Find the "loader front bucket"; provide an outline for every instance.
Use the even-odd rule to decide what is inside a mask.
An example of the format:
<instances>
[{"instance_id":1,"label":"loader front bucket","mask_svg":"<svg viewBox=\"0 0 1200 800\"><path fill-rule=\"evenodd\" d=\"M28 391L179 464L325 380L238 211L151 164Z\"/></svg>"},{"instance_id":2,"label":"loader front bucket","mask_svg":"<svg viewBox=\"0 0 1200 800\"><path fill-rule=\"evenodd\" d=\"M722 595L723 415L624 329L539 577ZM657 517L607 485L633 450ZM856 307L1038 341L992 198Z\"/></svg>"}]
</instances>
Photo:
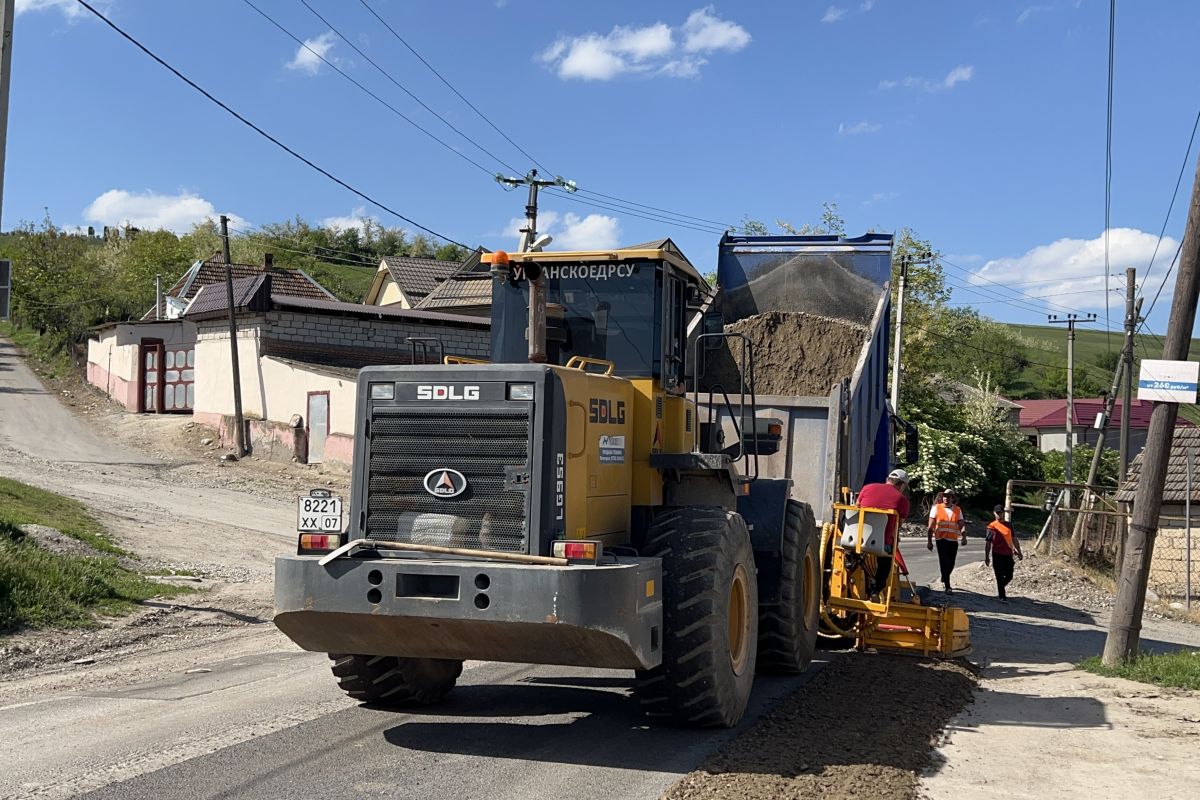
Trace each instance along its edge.
<instances>
[{"instance_id":1,"label":"loader front bucket","mask_svg":"<svg viewBox=\"0 0 1200 800\"><path fill-rule=\"evenodd\" d=\"M860 645L884 651L947 659L968 655L971 651L968 617L964 609L946 606L941 607L892 602L884 614L869 616L860 631Z\"/></svg>"}]
</instances>

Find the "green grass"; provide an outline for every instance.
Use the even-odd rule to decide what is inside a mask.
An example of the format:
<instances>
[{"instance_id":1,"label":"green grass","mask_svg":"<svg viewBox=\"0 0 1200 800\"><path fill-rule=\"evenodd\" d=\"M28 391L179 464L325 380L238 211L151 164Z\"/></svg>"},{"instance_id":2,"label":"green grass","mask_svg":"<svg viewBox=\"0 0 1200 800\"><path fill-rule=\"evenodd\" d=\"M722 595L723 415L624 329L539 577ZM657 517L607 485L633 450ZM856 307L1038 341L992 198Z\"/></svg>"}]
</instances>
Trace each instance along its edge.
<instances>
[{"instance_id":1,"label":"green grass","mask_svg":"<svg viewBox=\"0 0 1200 800\"><path fill-rule=\"evenodd\" d=\"M11 321L0 321L0 335L11 340L35 361L41 372L54 379L65 379L74 374L75 368L65 342L57 337L40 335L33 329L15 326Z\"/></svg>"},{"instance_id":2,"label":"green grass","mask_svg":"<svg viewBox=\"0 0 1200 800\"><path fill-rule=\"evenodd\" d=\"M1085 660L1078 665L1081 669L1104 676L1121 678L1168 687L1196 690L1200 690L1200 650L1181 650L1170 653L1151 653L1143 654L1127 663L1115 668L1104 667L1099 657L1093 657Z\"/></svg>"},{"instance_id":3,"label":"green grass","mask_svg":"<svg viewBox=\"0 0 1200 800\"><path fill-rule=\"evenodd\" d=\"M13 526L24 524L36 524L54 528L86 543L100 551L116 555L130 555L107 539L101 524L77 501L12 480L0 477L0 522L6 522Z\"/></svg>"},{"instance_id":4,"label":"green grass","mask_svg":"<svg viewBox=\"0 0 1200 800\"><path fill-rule=\"evenodd\" d=\"M96 625L94 613L117 614L127 612L137 603L155 597L166 597L186 592L188 588L161 585L118 565L114 557L90 558L52 553L25 539L15 527L0 521L0 633L10 633L24 628L59 627L90 627Z\"/></svg>"}]
</instances>

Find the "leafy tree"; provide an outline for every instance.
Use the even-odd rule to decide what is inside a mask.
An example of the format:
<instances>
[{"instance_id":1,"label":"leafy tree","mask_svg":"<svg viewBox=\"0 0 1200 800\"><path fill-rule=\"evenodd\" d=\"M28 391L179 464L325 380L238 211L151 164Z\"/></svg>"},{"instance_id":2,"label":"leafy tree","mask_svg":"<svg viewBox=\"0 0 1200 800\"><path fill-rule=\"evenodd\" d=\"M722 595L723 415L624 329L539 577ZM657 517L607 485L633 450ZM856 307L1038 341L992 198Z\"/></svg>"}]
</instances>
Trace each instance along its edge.
<instances>
[{"instance_id":1,"label":"leafy tree","mask_svg":"<svg viewBox=\"0 0 1200 800\"><path fill-rule=\"evenodd\" d=\"M461 262L467 258L468 252L465 248L455 244L446 244L436 249L434 256L437 260Z\"/></svg>"},{"instance_id":2,"label":"leafy tree","mask_svg":"<svg viewBox=\"0 0 1200 800\"><path fill-rule=\"evenodd\" d=\"M1119 451L1105 447L1102 452L1097 477L1097 484L1104 486L1117 486L1119 472ZM1065 451L1056 450L1041 454L1045 480L1053 482L1065 482ZM1081 444L1073 447L1073 480L1078 483L1086 480L1094 454L1094 446Z\"/></svg>"}]
</instances>

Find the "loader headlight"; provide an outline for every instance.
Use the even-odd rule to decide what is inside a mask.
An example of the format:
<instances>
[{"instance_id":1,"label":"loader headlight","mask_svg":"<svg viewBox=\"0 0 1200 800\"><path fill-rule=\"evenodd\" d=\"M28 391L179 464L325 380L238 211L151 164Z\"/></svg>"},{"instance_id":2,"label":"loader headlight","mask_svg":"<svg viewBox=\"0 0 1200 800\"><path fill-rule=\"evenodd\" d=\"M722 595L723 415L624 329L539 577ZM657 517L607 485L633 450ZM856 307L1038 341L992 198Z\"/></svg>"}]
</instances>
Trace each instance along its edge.
<instances>
[{"instance_id":1,"label":"loader headlight","mask_svg":"<svg viewBox=\"0 0 1200 800\"><path fill-rule=\"evenodd\" d=\"M395 396L395 384L390 382L385 383L370 383L370 398L373 400L393 400Z\"/></svg>"},{"instance_id":2,"label":"loader headlight","mask_svg":"<svg viewBox=\"0 0 1200 800\"><path fill-rule=\"evenodd\" d=\"M507 388L509 400L530 401L534 400L534 384L530 383L510 383Z\"/></svg>"}]
</instances>

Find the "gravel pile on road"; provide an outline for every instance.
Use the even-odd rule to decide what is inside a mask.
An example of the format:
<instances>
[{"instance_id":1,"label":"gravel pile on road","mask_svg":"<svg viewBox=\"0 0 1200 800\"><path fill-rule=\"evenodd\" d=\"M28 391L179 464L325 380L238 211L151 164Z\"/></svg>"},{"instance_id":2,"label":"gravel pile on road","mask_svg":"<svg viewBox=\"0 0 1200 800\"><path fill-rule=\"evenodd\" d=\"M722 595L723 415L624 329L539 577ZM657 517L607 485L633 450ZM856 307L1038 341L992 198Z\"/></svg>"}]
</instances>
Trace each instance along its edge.
<instances>
[{"instance_id":1,"label":"gravel pile on road","mask_svg":"<svg viewBox=\"0 0 1200 800\"><path fill-rule=\"evenodd\" d=\"M702 768L683 777L664 794L662 800L781 800L785 798L835 798L858 797L886 800L917 798L918 775L930 765L933 746L947 722L971 701L977 677L965 662L931 662L903 656L864 653L844 656L827 667L755 725L706 761Z\"/></svg>"},{"instance_id":2,"label":"gravel pile on road","mask_svg":"<svg viewBox=\"0 0 1200 800\"><path fill-rule=\"evenodd\" d=\"M1073 608L1101 611L1113 608L1114 597L1110 589L1082 570L1063 560L1031 553L1015 564L1014 577L1007 590L1009 596L1027 596L1058 603ZM987 595L995 595L995 577L992 569L981 561L955 570L956 585Z\"/></svg>"},{"instance_id":3,"label":"gravel pile on road","mask_svg":"<svg viewBox=\"0 0 1200 800\"><path fill-rule=\"evenodd\" d=\"M726 332L744 334L751 342L754 361L754 389L759 394L813 396L827 396L833 386L852 373L859 357L867 334L866 327L842 320L804 313L767 312L740 320L724 327ZM741 362L740 343L733 339L718 350L705 354L707 365L700 384L705 387L720 383L732 397L740 385L738 366Z\"/></svg>"}]
</instances>

